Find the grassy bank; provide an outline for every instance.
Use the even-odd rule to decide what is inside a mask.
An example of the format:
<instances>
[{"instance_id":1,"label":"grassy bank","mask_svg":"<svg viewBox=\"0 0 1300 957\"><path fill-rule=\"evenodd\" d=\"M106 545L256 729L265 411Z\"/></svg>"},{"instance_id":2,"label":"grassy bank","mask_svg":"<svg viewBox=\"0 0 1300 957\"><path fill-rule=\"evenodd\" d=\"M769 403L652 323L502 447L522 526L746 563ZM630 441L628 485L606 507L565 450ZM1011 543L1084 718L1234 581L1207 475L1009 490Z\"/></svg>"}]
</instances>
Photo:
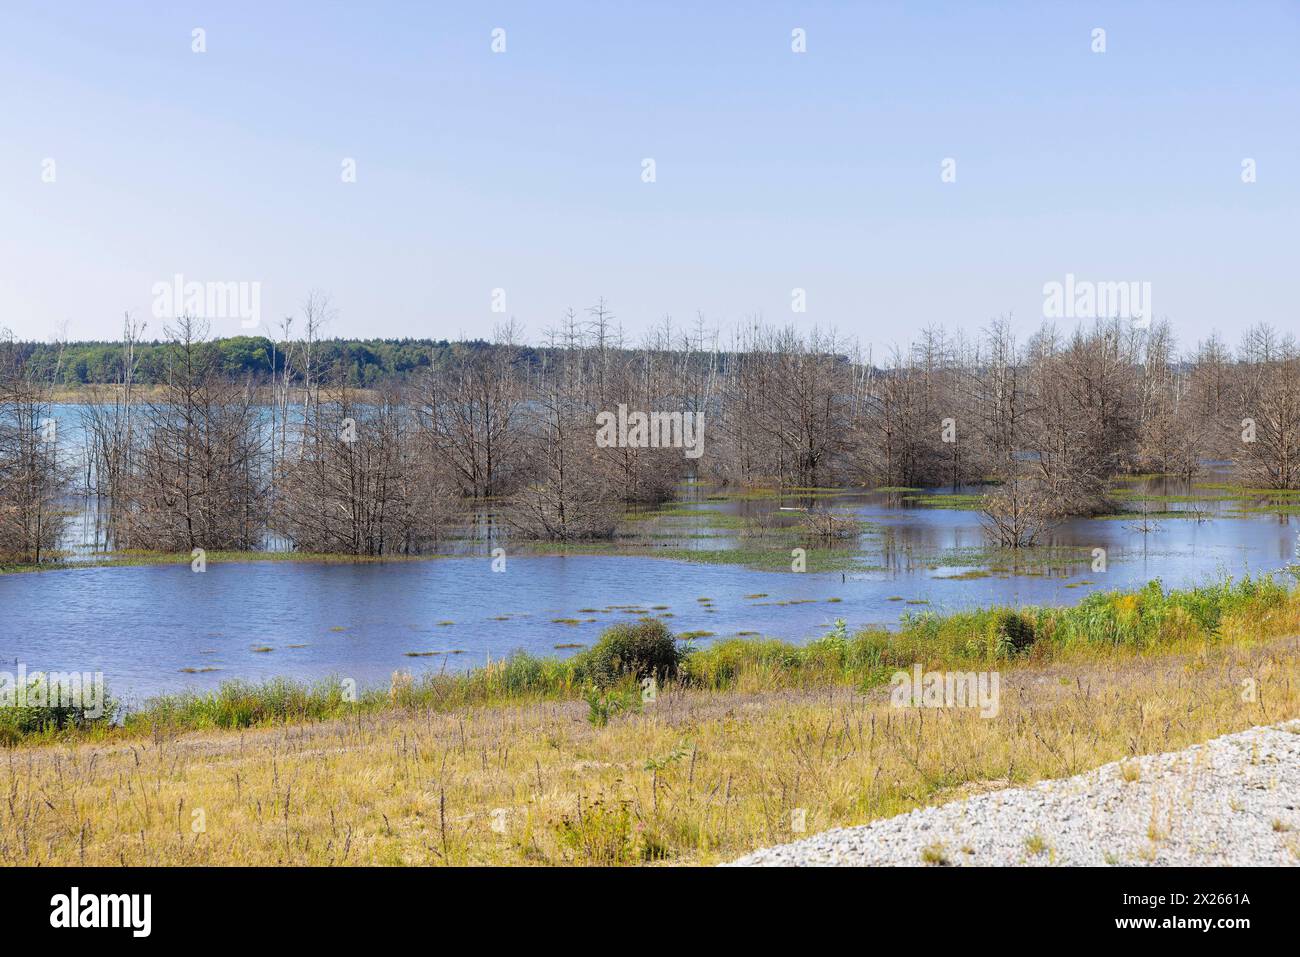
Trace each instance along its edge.
<instances>
[{"instance_id":1,"label":"grassy bank","mask_svg":"<svg viewBox=\"0 0 1300 957\"><path fill-rule=\"evenodd\" d=\"M856 657L830 642L809 653L767 644L725 653L737 671L718 691L707 682L669 682L654 701L620 711L601 724L583 700L523 700L440 709L419 697L311 723L277 723L240 731L209 730L176 735L160 722L150 735L117 741L20 748L11 753L0 812L0 863L35 865L430 864L709 864L827 828L856 824L971 793L1073 774L1125 757L1182 748L1208 738L1300 714L1300 642L1263 635L1295 624L1293 601L1272 608L1257 630L1245 628L1249 601L1220 620L1223 630L1214 640L1188 639L1178 627L1164 644L1100 642L1083 646L1051 645L1001 662L1001 708L991 719L972 709L891 708L886 688L863 689L837 680ZM1149 856L1181 823L1184 807L1173 793L1153 804ZM1050 847L1054 838L1049 821L1035 823L1035 838ZM1113 625L1122 629L1129 613L1119 604ZM478 676L484 692L504 679ZM730 670L713 657L717 677Z\"/></svg>"}]
</instances>

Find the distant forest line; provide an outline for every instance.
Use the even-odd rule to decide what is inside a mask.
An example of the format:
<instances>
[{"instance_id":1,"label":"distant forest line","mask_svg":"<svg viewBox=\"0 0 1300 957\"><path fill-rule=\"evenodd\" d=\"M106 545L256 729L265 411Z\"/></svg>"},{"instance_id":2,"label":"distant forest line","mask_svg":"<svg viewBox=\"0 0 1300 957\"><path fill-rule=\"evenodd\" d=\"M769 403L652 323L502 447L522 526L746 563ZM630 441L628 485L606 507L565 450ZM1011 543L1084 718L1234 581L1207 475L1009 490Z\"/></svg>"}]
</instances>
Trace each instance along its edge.
<instances>
[{"instance_id":1,"label":"distant forest line","mask_svg":"<svg viewBox=\"0 0 1300 957\"><path fill-rule=\"evenodd\" d=\"M329 380L364 388L407 381L414 373L432 366L454 350L450 340L406 338L374 339L335 339L320 339L316 344L322 371ZM123 382L125 357L121 341L94 340L62 343L22 342L15 344L29 370L43 381L66 387ZM286 367L286 344L263 336L237 336L210 340L201 347L211 354L202 361L229 377L264 382L283 374ZM155 340L135 343L135 383L143 385L165 384L175 343ZM492 345L484 340L471 340L456 344L465 350L492 349ZM520 357L528 362L533 351L525 347Z\"/></svg>"}]
</instances>

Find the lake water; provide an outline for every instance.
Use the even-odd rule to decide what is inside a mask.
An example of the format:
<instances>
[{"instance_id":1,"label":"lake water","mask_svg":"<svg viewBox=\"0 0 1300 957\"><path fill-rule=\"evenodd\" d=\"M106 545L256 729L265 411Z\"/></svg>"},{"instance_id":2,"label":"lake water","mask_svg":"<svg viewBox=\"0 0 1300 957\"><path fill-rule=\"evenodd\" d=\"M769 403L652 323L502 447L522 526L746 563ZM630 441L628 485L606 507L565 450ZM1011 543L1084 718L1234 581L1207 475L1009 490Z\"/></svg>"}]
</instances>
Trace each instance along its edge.
<instances>
[{"instance_id":1,"label":"lake water","mask_svg":"<svg viewBox=\"0 0 1300 957\"><path fill-rule=\"evenodd\" d=\"M509 555L504 572L493 572L486 545L462 542L456 550L480 555L383 564L322 564L291 562L210 563L201 575L182 565L74 569L0 576L0 669L103 671L111 692L133 704L163 691L212 688L229 679L352 677L363 687L385 685L394 670L463 669L520 649L541 655L568 655L577 650L556 645L591 644L605 627L641 613L664 614L674 632L709 631L697 643L749 632L801 642L822 635L841 617L852 629L870 624L894 625L903 612L945 611L996 604L1068 604L1096 589L1132 588L1158 577L1170 586L1185 586L1223 576L1279 571L1295 561L1296 531L1293 514L1243 512L1243 503L1156 479L1131 486L1155 496L1202 495L1203 502L1154 505L1156 509L1202 510L1208 520L1164 519L1143 534L1130 520L1074 520L1057 528L1046 545L1073 560L1043 565L1036 550L1017 556L985 550L978 512L919 506L901 494L860 492L823 496L817 501L867 522L865 534L845 547L856 563L842 571L797 573L624 555ZM798 521L798 515L778 510L802 500L712 500L703 490L687 490L695 504L677 504L660 520L635 523L640 543L715 550L747 543L737 525L765 514L777 525ZM1106 571L1092 570L1093 548L1106 551Z\"/></svg>"}]
</instances>

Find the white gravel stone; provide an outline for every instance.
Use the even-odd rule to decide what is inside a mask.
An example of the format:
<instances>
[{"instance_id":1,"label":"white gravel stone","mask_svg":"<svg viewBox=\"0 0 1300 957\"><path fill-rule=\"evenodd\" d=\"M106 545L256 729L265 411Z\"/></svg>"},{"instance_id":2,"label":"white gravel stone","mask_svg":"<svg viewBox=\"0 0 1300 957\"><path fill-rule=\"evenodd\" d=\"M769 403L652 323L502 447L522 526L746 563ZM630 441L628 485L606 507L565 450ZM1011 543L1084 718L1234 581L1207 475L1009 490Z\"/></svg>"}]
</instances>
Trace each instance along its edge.
<instances>
[{"instance_id":1,"label":"white gravel stone","mask_svg":"<svg viewBox=\"0 0 1300 957\"><path fill-rule=\"evenodd\" d=\"M830 830L797 842L757 851L727 866L919 865L932 862L956 865L1295 865L1300 862L1300 722L1296 720L1228 735L1180 751L1114 762L1075 777L1040 782L1032 787L1003 789L855 827Z\"/></svg>"}]
</instances>

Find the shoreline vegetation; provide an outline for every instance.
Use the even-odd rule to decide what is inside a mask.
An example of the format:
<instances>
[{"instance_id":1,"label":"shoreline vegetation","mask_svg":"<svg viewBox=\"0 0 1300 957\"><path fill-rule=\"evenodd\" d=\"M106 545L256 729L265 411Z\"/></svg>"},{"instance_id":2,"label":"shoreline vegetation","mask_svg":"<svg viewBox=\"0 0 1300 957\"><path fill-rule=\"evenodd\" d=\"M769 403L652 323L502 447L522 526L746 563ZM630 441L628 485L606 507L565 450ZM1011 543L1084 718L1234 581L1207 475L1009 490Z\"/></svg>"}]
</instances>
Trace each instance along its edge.
<instances>
[{"instance_id":1,"label":"shoreline vegetation","mask_svg":"<svg viewBox=\"0 0 1300 957\"><path fill-rule=\"evenodd\" d=\"M956 615L906 615L898 631L836 629L807 645L738 639L695 650L650 618L609 630L598 645L566 661L518 655L463 674L394 675L391 686L348 701L339 682L231 684L212 694L163 697L121 723L14 728L11 708L5 738L24 770L0 816L0 862L33 864L709 864L832 827L852 825L974 793L1072 774L1139 755L1178 749L1214 736L1300 715L1300 594L1274 578L1247 578L1189 590L1098 593L1072 608L994 608ZM892 707L889 674L920 663L927 670L998 671L1002 677L1001 707L992 719L971 708ZM1151 854L1182 813L1173 797L1152 811ZM658 694L644 702L641 682L653 675Z\"/></svg>"},{"instance_id":2,"label":"shoreline vegetation","mask_svg":"<svg viewBox=\"0 0 1300 957\"><path fill-rule=\"evenodd\" d=\"M552 700L589 700L594 721L603 706L609 714L637 710L636 691L647 677L666 687L719 693L842 686L866 693L887 683L892 674L921 663L927 670L1010 667L1185 652L1300 633L1300 591L1268 575L1233 579L1189 589L1167 591L1157 579L1138 591L1093 592L1074 606L998 607L940 614L925 610L904 613L897 628L869 627L851 635L841 620L830 633L802 644L758 637L737 637L695 648L691 631L674 636L662 619L650 615L608 628L594 647L568 658L541 657L521 652L460 673L394 674L390 688L360 690L350 697L347 683L334 677L311 685L276 678L261 685L234 679L207 693L188 692L154 697L138 710L120 714L115 704L97 721L72 708L10 708L0 712L0 744L129 738L145 733L243 729L268 724L310 722L402 709L441 711Z\"/></svg>"}]
</instances>

